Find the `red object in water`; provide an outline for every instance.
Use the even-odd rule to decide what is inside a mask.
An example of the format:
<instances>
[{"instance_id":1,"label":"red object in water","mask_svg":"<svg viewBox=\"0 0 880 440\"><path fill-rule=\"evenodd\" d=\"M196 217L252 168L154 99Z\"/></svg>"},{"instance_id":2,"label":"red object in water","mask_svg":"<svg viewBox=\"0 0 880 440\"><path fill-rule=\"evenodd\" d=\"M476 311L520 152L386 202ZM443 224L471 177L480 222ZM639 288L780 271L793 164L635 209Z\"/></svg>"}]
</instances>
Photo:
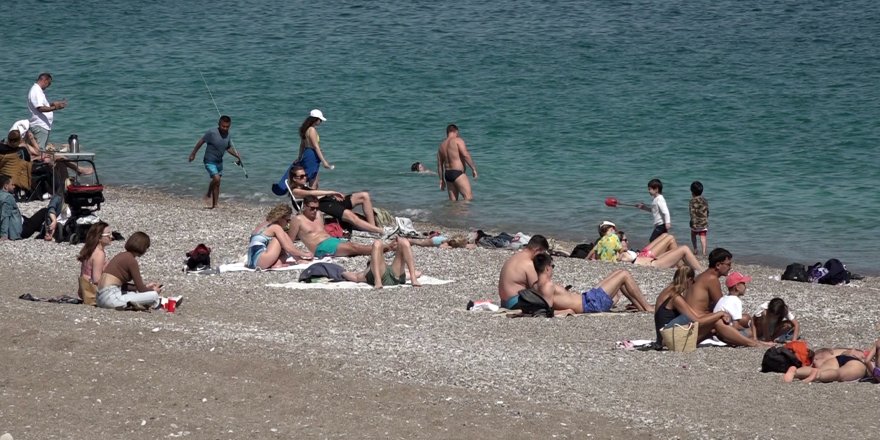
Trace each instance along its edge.
<instances>
[{"instance_id":1,"label":"red object in water","mask_svg":"<svg viewBox=\"0 0 880 440\"><path fill-rule=\"evenodd\" d=\"M605 205L609 207L617 207L618 203L618 201L616 198L612 197L609 197L605 199Z\"/></svg>"}]
</instances>

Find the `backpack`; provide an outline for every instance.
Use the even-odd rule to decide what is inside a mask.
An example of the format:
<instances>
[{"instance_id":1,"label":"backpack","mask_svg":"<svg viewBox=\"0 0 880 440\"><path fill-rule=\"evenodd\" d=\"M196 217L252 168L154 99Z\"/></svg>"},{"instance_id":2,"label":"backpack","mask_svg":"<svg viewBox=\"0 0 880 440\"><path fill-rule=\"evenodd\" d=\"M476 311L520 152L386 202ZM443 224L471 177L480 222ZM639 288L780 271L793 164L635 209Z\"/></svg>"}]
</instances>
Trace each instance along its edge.
<instances>
[{"instance_id":1,"label":"backpack","mask_svg":"<svg viewBox=\"0 0 880 440\"><path fill-rule=\"evenodd\" d=\"M827 275L827 269L824 268L821 262L817 262L817 263L811 266L807 270L807 281L811 283L818 283L820 279Z\"/></svg>"},{"instance_id":2,"label":"backpack","mask_svg":"<svg viewBox=\"0 0 880 440\"><path fill-rule=\"evenodd\" d=\"M807 282L808 279L807 274L807 269L805 265L798 263L792 263L787 266L781 277L782 280L803 282Z\"/></svg>"},{"instance_id":3,"label":"backpack","mask_svg":"<svg viewBox=\"0 0 880 440\"><path fill-rule=\"evenodd\" d=\"M812 351L808 347L807 342L800 340L795 341L791 341L784 344L783 348L787 349L793 352L803 366L812 366Z\"/></svg>"},{"instance_id":4,"label":"backpack","mask_svg":"<svg viewBox=\"0 0 880 440\"><path fill-rule=\"evenodd\" d=\"M824 265L824 269L827 270L827 274L819 279L819 283L832 285L845 284L850 283L850 276L844 264L839 260L834 258L827 261Z\"/></svg>"},{"instance_id":5,"label":"backpack","mask_svg":"<svg viewBox=\"0 0 880 440\"><path fill-rule=\"evenodd\" d=\"M554 314L552 309L541 295L530 288L523 289L518 292L519 298L517 304L513 306L513 310L522 310L522 316L531 316L552 318Z\"/></svg>"},{"instance_id":6,"label":"backpack","mask_svg":"<svg viewBox=\"0 0 880 440\"><path fill-rule=\"evenodd\" d=\"M572 258L578 258L582 259L586 258L593 247L593 243L585 243L576 245L569 256Z\"/></svg>"},{"instance_id":7,"label":"backpack","mask_svg":"<svg viewBox=\"0 0 880 440\"><path fill-rule=\"evenodd\" d=\"M761 371L765 373L768 372L785 373L789 367L794 366L799 368L803 365L794 352L784 347L771 347L765 352L762 360Z\"/></svg>"},{"instance_id":8,"label":"backpack","mask_svg":"<svg viewBox=\"0 0 880 440\"><path fill-rule=\"evenodd\" d=\"M186 253L187 258L186 262L187 270L192 271L208 269L211 267L210 255L211 249L204 244L199 243L193 250Z\"/></svg>"}]
</instances>

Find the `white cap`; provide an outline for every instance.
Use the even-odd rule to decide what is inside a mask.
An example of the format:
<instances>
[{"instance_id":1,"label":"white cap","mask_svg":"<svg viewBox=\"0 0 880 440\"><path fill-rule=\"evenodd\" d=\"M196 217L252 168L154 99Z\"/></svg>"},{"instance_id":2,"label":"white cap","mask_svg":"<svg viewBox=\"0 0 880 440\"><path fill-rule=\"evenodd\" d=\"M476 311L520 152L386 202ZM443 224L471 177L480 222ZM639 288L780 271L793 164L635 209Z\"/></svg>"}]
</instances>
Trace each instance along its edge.
<instances>
[{"instance_id":1,"label":"white cap","mask_svg":"<svg viewBox=\"0 0 880 440\"><path fill-rule=\"evenodd\" d=\"M616 228L616 226L615 224L611 222L606 220L607 221L603 221L600 225L600 227L602 226L609 225L615 228Z\"/></svg>"},{"instance_id":2,"label":"white cap","mask_svg":"<svg viewBox=\"0 0 880 440\"><path fill-rule=\"evenodd\" d=\"M321 110L317 109L314 109L310 111L310 115L311 117L315 117L321 120L322 121L326 121L326 119L323 114Z\"/></svg>"}]
</instances>

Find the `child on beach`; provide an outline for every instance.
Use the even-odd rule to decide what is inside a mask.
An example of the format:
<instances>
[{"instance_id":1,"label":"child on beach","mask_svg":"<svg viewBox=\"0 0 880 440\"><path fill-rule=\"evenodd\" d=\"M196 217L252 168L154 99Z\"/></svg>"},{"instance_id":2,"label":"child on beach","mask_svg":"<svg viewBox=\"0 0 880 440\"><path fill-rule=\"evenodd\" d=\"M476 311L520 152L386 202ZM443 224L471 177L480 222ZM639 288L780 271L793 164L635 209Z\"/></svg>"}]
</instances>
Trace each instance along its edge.
<instances>
[{"instance_id":1,"label":"child on beach","mask_svg":"<svg viewBox=\"0 0 880 440\"><path fill-rule=\"evenodd\" d=\"M760 305L758 309L753 315L753 326L755 330L757 339L763 341L785 342L799 339L799 324L784 301L780 298L773 298L773 299Z\"/></svg>"},{"instance_id":2,"label":"child on beach","mask_svg":"<svg viewBox=\"0 0 880 440\"><path fill-rule=\"evenodd\" d=\"M702 183L698 181L693 181L690 187L692 195L689 203L691 238L694 251L697 255L707 255L707 238L708 226L709 206L707 201L702 195L703 191L703 187ZM700 236L701 248L699 252L697 248L697 237Z\"/></svg>"},{"instance_id":3,"label":"child on beach","mask_svg":"<svg viewBox=\"0 0 880 440\"><path fill-rule=\"evenodd\" d=\"M659 179L651 179L648 184L648 191L653 200L649 209L646 204L640 203L636 204L637 208L651 212L653 216L653 222L654 228L648 242L652 242L663 233L667 233L671 228L671 218L664 196L662 195L663 185Z\"/></svg>"},{"instance_id":4,"label":"child on beach","mask_svg":"<svg viewBox=\"0 0 880 440\"><path fill-rule=\"evenodd\" d=\"M751 282L752 278L739 272L733 272L727 275L725 283L728 289L728 294L720 299L719 299L712 312L717 312L721 311L726 312L731 316L731 325L744 335L755 339L754 327L750 326L752 318L747 313L743 313L743 304L741 298L745 293L747 287L746 283Z\"/></svg>"}]
</instances>

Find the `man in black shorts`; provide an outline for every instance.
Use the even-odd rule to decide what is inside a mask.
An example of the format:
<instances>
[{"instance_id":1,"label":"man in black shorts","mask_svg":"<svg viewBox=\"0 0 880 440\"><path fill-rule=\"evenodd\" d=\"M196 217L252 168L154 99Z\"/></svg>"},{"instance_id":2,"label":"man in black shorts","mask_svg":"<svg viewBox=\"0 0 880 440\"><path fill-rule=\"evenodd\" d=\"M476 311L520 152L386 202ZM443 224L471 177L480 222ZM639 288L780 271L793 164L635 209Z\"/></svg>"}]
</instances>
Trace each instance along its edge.
<instances>
[{"instance_id":1,"label":"man in black shorts","mask_svg":"<svg viewBox=\"0 0 880 440\"><path fill-rule=\"evenodd\" d=\"M296 165L291 168L288 180L294 198L301 200L307 196L312 195L319 198L319 210L340 221L345 221L351 224L357 229L382 235L384 240L398 230L396 227L381 227L376 224L371 198L369 193L365 191L345 195L336 191L311 189L308 185L306 172L303 167ZM364 212L365 220L353 212L355 206L361 206Z\"/></svg>"}]
</instances>

